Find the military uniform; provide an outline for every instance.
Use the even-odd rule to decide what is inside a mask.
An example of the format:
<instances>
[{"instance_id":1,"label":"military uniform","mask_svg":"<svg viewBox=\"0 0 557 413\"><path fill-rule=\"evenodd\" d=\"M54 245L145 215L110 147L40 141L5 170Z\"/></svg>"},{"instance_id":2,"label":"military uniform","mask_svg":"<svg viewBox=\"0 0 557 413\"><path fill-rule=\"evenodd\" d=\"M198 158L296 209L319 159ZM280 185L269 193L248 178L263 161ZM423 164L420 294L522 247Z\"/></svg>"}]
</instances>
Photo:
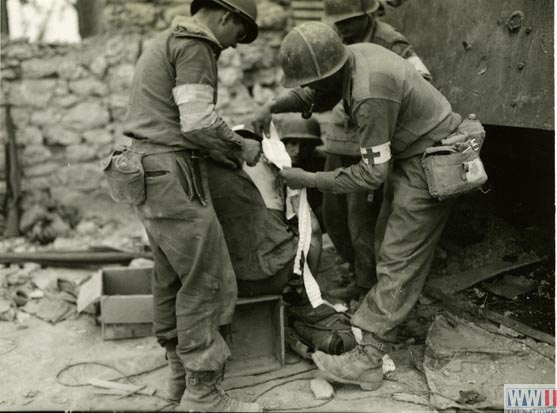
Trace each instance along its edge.
<instances>
[{"instance_id":1,"label":"military uniform","mask_svg":"<svg viewBox=\"0 0 557 413\"><path fill-rule=\"evenodd\" d=\"M384 182L384 197L376 232L378 282L374 285L352 318L352 323L375 336L381 342L394 340L397 326L404 320L417 301L428 274L436 245L450 211L451 201L437 201L429 194L424 171L421 165L421 157L426 148L433 146L456 130L461 122L461 116L453 112L451 106L444 96L419 74L409 62L380 46L360 43L348 47L348 60L343 70L342 101L345 111L358 129L359 147L361 158L358 164L332 171L316 173L317 187L325 192L340 193L375 190ZM286 109L304 111L313 104L318 108L317 94L310 89L298 88L277 99L274 111Z\"/></svg>"},{"instance_id":2,"label":"military uniform","mask_svg":"<svg viewBox=\"0 0 557 413\"><path fill-rule=\"evenodd\" d=\"M237 298L237 289L235 277L221 227L217 219L209 193L205 161L201 156L203 152L216 149L228 152L241 151L243 141L230 130L214 110L217 94L217 60L222 47L210 31L190 18L181 17L174 22L171 28L155 37L138 61L132 88L129 108L125 121L125 134L133 139L132 149L145 154L143 161L145 172L146 200L135 209L146 229L154 256L155 266L152 287L154 299L154 332L159 342L168 348L175 345L177 353L185 368L194 371L220 371L230 354L228 347L218 331L219 326L230 323ZM195 105L200 109L182 118L178 107L183 104Z\"/></svg>"},{"instance_id":3,"label":"military uniform","mask_svg":"<svg viewBox=\"0 0 557 413\"><path fill-rule=\"evenodd\" d=\"M265 160L261 160L255 167L233 170L212 162L207 163L210 191L216 213L223 230L234 270L237 275L238 291L240 296L251 296L267 294L280 294L292 273L298 242L297 235L286 221L285 214L285 196L282 184Z\"/></svg>"},{"instance_id":4,"label":"military uniform","mask_svg":"<svg viewBox=\"0 0 557 413\"><path fill-rule=\"evenodd\" d=\"M374 192L358 192L346 194L323 193L323 219L328 233L337 251L343 260L354 265L355 285L369 290L377 281L375 253L373 239L382 197L381 191ZM325 171L332 171L338 168L351 166L358 163L361 159L360 155L357 129L345 112L342 104L338 104L331 113L325 146L326 156ZM370 18L368 27L357 41L359 43L371 43L380 45L413 63L414 67L419 70L423 65L406 38L389 24ZM429 72L421 70L422 75L428 79Z\"/></svg>"}]
</instances>

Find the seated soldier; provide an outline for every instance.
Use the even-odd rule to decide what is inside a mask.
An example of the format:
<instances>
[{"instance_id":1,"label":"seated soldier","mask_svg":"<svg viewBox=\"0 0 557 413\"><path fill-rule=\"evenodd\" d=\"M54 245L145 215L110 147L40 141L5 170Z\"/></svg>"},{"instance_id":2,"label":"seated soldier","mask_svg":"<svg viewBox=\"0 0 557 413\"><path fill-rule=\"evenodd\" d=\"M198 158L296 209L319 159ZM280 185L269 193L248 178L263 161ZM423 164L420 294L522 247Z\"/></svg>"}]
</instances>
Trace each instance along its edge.
<instances>
[{"instance_id":1,"label":"seated soldier","mask_svg":"<svg viewBox=\"0 0 557 413\"><path fill-rule=\"evenodd\" d=\"M298 113L288 113L275 116L278 132L281 140L285 145L286 149L292 160L292 166L301 168L305 170L315 172L324 170L325 160L325 154L318 149L323 145L321 138L321 130L318 122L315 118L303 119ZM323 227L322 212L323 194L318 190L314 188L307 188L308 201L312 210L316 216L321 227Z\"/></svg>"},{"instance_id":2,"label":"seated soldier","mask_svg":"<svg viewBox=\"0 0 557 413\"><path fill-rule=\"evenodd\" d=\"M292 276L298 243L296 218L286 220L286 188L278 174L278 168L269 163L263 155L258 163L253 168L243 164L241 168L233 169L220 163L211 161L207 163L208 179L212 202L223 231L237 279L239 296L254 296L268 294L281 294ZM314 215L312 213L312 240L307 259L311 272L316 276L321 252L321 230ZM235 127L235 132L246 138L261 141L261 137L256 135L250 126ZM300 284L301 278L296 275L294 284Z\"/></svg>"}]
</instances>

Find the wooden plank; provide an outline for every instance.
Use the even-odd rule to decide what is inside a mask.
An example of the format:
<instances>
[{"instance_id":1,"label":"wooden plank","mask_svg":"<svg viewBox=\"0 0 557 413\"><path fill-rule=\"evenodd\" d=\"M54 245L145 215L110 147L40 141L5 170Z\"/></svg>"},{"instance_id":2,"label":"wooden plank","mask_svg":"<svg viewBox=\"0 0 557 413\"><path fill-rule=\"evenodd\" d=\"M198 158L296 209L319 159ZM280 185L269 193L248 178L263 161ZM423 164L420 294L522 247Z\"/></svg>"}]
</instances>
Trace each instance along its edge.
<instances>
[{"instance_id":1,"label":"wooden plank","mask_svg":"<svg viewBox=\"0 0 557 413\"><path fill-rule=\"evenodd\" d=\"M102 275L100 271L97 271L80 287L77 302L77 308L78 312L82 312L84 310L92 304L98 302L102 294Z\"/></svg>"},{"instance_id":2,"label":"wooden plank","mask_svg":"<svg viewBox=\"0 0 557 413\"><path fill-rule=\"evenodd\" d=\"M150 388L144 388L144 385L135 385L116 382L93 378L88 381L93 386L112 390L121 391L132 394L135 393L150 396L155 395L155 390Z\"/></svg>"},{"instance_id":3,"label":"wooden plank","mask_svg":"<svg viewBox=\"0 0 557 413\"><path fill-rule=\"evenodd\" d=\"M513 329L522 334L543 342L555 345L555 337L532 328L520 322L486 309L481 308L470 302L457 301L454 296L443 291L436 287L430 286L424 290L425 294L437 299L441 301L449 309L457 312L464 311L472 314L478 317L487 319Z\"/></svg>"},{"instance_id":4,"label":"wooden plank","mask_svg":"<svg viewBox=\"0 0 557 413\"><path fill-rule=\"evenodd\" d=\"M553 32L554 12L553 0L532 0L423 0L405 2L400 8L389 10L386 20L401 31L408 39L433 75L433 83L447 98L457 112L463 114L476 113L481 121L486 124L554 130L554 36ZM509 29L510 18L523 14L522 24L514 30Z\"/></svg>"},{"instance_id":5,"label":"wooden plank","mask_svg":"<svg viewBox=\"0 0 557 413\"><path fill-rule=\"evenodd\" d=\"M501 261L482 267L473 269L448 276L431 279L427 283L426 288L433 286L437 287L446 294L455 294L478 283L503 273L507 272L541 262L542 260L538 258L515 263L512 263Z\"/></svg>"}]
</instances>

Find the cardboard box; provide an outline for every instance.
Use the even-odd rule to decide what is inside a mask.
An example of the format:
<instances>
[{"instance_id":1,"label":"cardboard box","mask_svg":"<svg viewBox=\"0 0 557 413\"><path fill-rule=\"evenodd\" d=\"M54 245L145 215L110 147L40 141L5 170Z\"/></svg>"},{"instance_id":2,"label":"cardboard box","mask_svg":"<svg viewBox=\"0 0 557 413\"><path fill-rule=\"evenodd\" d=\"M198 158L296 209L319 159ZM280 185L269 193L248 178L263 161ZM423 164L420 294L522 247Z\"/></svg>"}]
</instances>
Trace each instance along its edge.
<instances>
[{"instance_id":1,"label":"cardboard box","mask_svg":"<svg viewBox=\"0 0 557 413\"><path fill-rule=\"evenodd\" d=\"M107 340L151 336L152 332L153 306L151 286L152 267L107 267L94 274L81 288L78 300L78 311L82 311L94 303L100 303L100 314L102 337ZM257 374L280 369L284 364L285 343L284 334L284 310L281 295L268 295L251 298L239 298L233 321L223 334L229 345L232 355L231 359L226 366L226 377Z\"/></svg>"},{"instance_id":2,"label":"cardboard box","mask_svg":"<svg viewBox=\"0 0 557 413\"><path fill-rule=\"evenodd\" d=\"M78 300L78 311L82 311L93 303L100 302L100 318L103 340L143 337L152 335L153 305L153 298L151 292L151 285L152 267L107 267L94 274L88 282L82 286Z\"/></svg>"}]
</instances>

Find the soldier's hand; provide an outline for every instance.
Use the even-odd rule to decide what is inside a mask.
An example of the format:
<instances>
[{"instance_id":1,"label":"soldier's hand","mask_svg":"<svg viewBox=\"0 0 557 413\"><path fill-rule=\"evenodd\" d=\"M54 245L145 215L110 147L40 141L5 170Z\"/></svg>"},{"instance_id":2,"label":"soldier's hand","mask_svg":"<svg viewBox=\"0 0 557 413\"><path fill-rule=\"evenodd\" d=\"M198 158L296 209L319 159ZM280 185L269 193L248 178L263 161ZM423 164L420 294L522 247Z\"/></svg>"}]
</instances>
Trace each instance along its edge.
<instances>
[{"instance_id":1,"label":"soldier's hand","mask_svg":"<svg viewBox=\"0 0 557 413\"><path fill-rule=\"evenodd\" d=\"M279 173L289 187L293 189L299 189L307 187L316 187L315 174L310 172L305 171L300 168L287 168L289 169L284 169Z\"/></svg>"},{"instance_id":2,"label":"soldier's hand","mask_svg":"<svg viewBox=\"0 0 557 413\"><path fill-rule=\"evenodd\" d=\"M264 134L269 137L270 125L272 118L272 114L271 109L272 103L267 103L258 109L255 113L252 123L255 133L261 136Z\"/></svg>"},{"instance_id":3,"label":"soldier's hand","mask_svg":"<svg viewBox=\"0 0 557 413\"><path fill-rule=\"evenodd\" d=\"M226 152L219 150L212 150L208 152L209 157L214 161L231 169L238 169L242 167L243 161L240 155L240 152L233 153L231 152Z\"/></svg>"},{"instance_id":4,"label":"soldier's hand","mask_svg":"<svg viewBox=\"0 0 557 413\"><path fill-rule=\"evenodd\" d=\"M241 154L241 158L246 162L248 166L255 166L259 160L261 155L261 145L258 141L251 139L244 139L243 148Z\"/></svg>"}]
</instances>

